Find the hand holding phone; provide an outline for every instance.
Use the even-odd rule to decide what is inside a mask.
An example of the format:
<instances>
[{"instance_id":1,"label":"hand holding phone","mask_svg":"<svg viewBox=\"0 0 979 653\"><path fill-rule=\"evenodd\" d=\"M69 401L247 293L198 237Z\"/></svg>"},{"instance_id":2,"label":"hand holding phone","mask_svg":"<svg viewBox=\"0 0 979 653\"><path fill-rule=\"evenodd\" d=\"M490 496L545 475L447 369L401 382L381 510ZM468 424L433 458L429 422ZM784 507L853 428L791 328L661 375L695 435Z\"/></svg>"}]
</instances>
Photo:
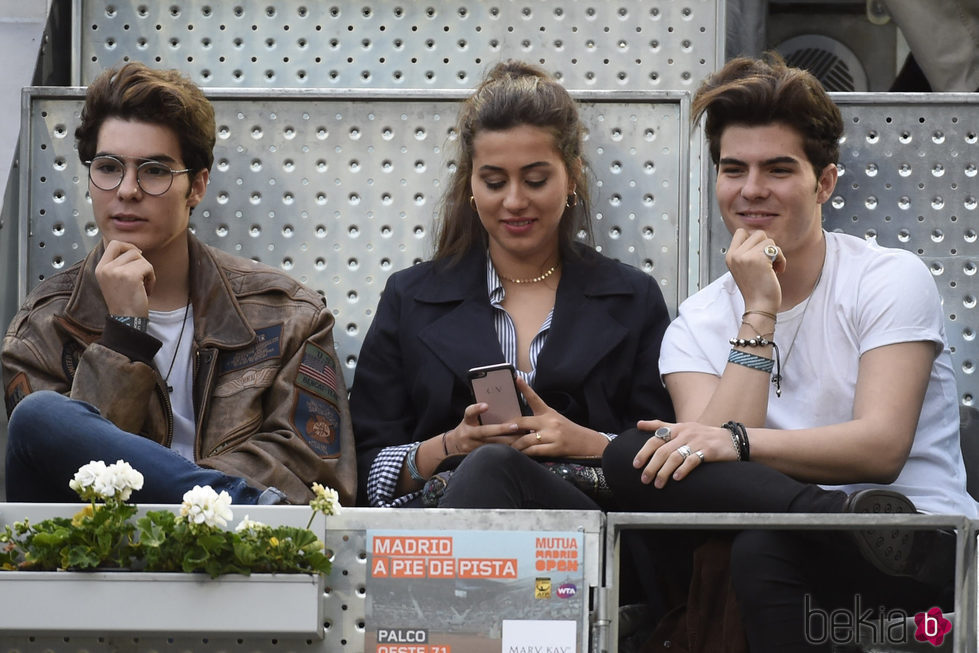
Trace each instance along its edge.
<instances>
[{"instance_id":1,"label":"hand holding phone","mask_svg":"<svg viewBox=\"0 0 979 653\"><path fill-rule=\"evenodd\" d=\"M468 375L474 402L487 404L490 408L479 416L480 424L496 424L511 423L522 415L518 392L515 383L515 371L512 365L505 363L473 368L469 370Z\"/></svg>"}]
</instances>

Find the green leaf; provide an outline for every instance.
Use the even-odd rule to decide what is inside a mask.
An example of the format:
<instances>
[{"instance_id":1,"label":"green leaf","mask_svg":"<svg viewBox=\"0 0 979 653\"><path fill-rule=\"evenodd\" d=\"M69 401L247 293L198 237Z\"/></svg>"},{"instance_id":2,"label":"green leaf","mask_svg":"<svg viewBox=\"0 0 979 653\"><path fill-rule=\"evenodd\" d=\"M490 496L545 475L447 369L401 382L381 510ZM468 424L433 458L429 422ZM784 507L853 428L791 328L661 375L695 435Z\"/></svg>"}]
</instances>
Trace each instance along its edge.
<instances>
[{"instance_id":1,"label":"green leaf","mask_svg":"<svg viewBox=\"0 0 979 653\"><path fill-rule=\"evenodd\" d=\"M116 566L132 566L149 571L204 572L213 577L230 573L330 573L331 563L321 540L309 529L285 526L253 528L236 533L200 524L192 525L171 511L149 511L136 520L137 507L111 500L103 504L88 503L70 518L56 517L33 524L26 520L6 526L0 532L0 569L93 569Z\"/></svg>"}]
</instances>

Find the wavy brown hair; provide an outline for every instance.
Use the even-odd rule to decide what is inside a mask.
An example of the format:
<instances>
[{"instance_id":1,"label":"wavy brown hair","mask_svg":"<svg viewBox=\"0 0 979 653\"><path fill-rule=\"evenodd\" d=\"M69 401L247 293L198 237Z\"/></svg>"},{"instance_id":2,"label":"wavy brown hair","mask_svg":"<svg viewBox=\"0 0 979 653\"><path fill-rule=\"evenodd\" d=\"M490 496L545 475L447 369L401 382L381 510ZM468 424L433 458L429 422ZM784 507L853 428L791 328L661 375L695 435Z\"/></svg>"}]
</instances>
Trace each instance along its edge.
<instances>
[{"instance_id":1,"label":"wavy brown hair","mask_svg":"<svg viewBox=\"0 0 979 653\"><path fill-rule=\"evenodd\" d=\"M571 247L580 231L589 245L592 239L589 209L590 198L582 153L583 129L576 104L567 91L556 79L537 66L509 59L493 67L471 96L462 104L457 121L457 151L454 160L456 164L443 197L435 227L435 259L459 260L476 246L487 247L487 235L468 199L472 196L471 182L474 140L482 131L502 131L525 125L542 128L551 134L578 197L576 205L565 208L559 227L560 250L566 255L574 251Z\"/></svg>"},{"instance_id":2,"label":"wavy brown hair","mask_svg":"<svg viewBox=\"0 0 979 653\"><path fill-rule=\"evenodd\" d=\"M199 87L177 71L154 69L137 62L130 62L117 69L107 69L89 85L81 115L81 121L75 132L79 155L82 161L88 161L95 157L99 130L107 118L138 121L167 127L173 130L178 140L184 165L196 172L212 168L216 129L213 107Z\"/></svg>"},{"instance_id":3,"label":"wavy brown hair","mask_svg":"<svg viewBox=\"0 0 979 653\"><path fill-rule=\"evenodd\" d=\"M839 161L839 142L843 134L843 122L839 109L816 78L807 71L789 66L775 53L767 53L765 59L741 57L733 59L702 83L693 98L691 112L695 122L706 112L705 132L709 142L710 154L715 167L719 160L721 136L726 128L731 125L760 126L777 123L790 127L800 134L804 151L815 171L817 177L826 166Z\"/></svg>"}]
</instances>

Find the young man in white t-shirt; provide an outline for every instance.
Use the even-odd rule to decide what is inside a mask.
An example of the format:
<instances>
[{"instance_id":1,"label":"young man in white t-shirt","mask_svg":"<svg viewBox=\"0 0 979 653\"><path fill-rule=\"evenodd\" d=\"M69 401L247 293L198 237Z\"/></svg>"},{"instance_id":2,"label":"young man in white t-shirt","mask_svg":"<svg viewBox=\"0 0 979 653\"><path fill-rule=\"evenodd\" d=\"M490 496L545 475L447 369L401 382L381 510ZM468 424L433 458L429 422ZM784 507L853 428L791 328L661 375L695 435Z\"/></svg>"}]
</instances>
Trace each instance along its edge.
<instances>
[{"instance_id":1,"label":"young man in white t-shirt","mask_svg":"<svg viewBox=\"0 0 979 653\"><path fill-rule=\"evenodd\" d=\"M976 517L976 504L965 490L965 473L959 445L957 395L937 289L925 265L913 254L822 229L821 208L835 190L842 123L841 114L814 76L780 62L739 58L702 83L692 103L695 118L706 113L706 132L717 171L716 194L723 221L733 236L725 258L730 272L684 302L664 338L659 366L675 406L678 423L639 422L639 430L621 435L605 452L606 477L624 509L658 511L830 512L953 513ZM810 650L819 638L806 630L807 609L851 608L858 593L866 607L925 609L946 599L948 564L952 551L941 534L914 537L912 531L862 530L853 537L772 530L739 532L732 547L732 578L752 651Z\"/></svg>"}]
</instances>

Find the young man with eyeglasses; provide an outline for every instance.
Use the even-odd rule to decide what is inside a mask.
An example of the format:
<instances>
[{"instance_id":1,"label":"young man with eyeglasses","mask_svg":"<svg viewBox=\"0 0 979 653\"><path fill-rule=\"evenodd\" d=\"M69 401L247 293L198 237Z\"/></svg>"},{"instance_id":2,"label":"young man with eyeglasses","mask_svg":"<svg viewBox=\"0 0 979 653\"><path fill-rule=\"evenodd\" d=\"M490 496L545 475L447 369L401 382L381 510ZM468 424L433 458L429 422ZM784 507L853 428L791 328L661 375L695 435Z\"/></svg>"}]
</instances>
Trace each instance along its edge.
<instances>
[{"instance_id":1,"label":"young man with eyeglasses","mask_svg":"<svg viewBox=\"0 0 979 653\"><path fill-rule=\"evenodd\" d=\"M180 74L131 63L103 74L89 86L76 137L80 157L89 170L89 194L102 241L82 262L36 286L11 324L3 342L2 363L6 404L9 416L6 479L7 500L46 502L77 500L67 486L78 467L94 459L127 461L145 476L144 488L133 497L143 503L179 503L184 492L199 484L230 492L235 503L307 502L313 481L336 488L344 502L351 503L356 486L352 434L344 382L332 339L333 318L320 295L279 271L201 244L189 231L190 213L206 194L215 140L214 110L200 89Z\"/></svg>"}]
</instances>

